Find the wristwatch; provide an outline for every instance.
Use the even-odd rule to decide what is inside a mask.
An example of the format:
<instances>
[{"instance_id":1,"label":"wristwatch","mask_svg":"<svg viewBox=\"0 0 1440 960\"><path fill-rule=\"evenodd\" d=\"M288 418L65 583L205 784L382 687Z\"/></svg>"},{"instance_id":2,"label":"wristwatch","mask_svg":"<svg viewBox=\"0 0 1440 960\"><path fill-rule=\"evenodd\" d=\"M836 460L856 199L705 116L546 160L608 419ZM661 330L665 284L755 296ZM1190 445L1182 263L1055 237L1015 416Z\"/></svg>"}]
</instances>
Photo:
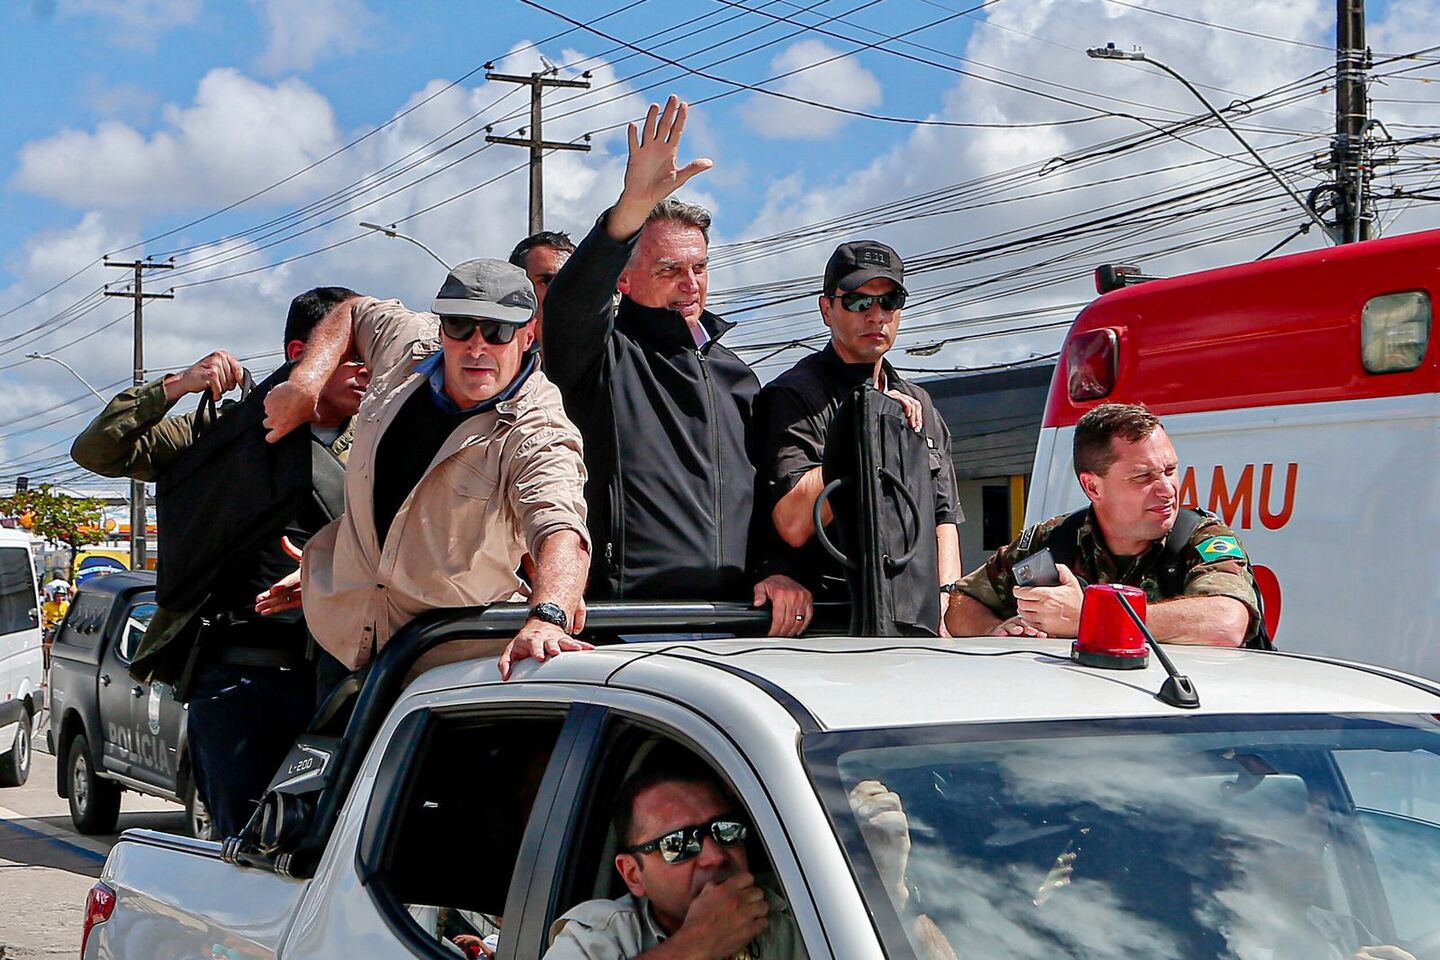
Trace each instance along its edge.
<instances>
[{"instance_id":1,"label":"wristwatch","mask_svg":"<svg viewBox=\"0 0 1440 960\"><path fill-rule=\"evenodd\" d=\"M948 595L953 594L959 591L960 585L960 581L954 581L940 586L940 592Z\"/></svg>"},{"instance_id":2,"label":"wristwatch","mask_svg":"<svg viewBox=\"0 0 1440 960\"><path fill-rule=\"evenodd\" d=\"M556 626L563 630L568 630L569 621L566 613L559 605L552 602L540 602L531 607L528 614L528 619L536 619Z\"/></svg>"}]
</instances>

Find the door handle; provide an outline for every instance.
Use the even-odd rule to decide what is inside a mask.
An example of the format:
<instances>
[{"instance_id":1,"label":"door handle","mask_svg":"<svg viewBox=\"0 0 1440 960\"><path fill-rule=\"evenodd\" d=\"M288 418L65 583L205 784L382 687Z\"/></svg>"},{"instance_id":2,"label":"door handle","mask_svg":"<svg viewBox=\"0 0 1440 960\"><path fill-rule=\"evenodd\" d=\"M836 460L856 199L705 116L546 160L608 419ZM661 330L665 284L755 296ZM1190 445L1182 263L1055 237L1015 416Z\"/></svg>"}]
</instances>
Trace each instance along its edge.
<instances>
[{"instance_id":1,"label":"door handle","mask_svg":"<svg viewBox=\"0 0 1440 960\"><path fill-rule=\"evenodd\" d=\"M144 691L142 687L137 685L132 688L132 697L136 698L140 698L144 696Z\"/></svg>"},{"instance_id":2,"label":"door handle","mask_svg":"<svg viewBox=\"0 0 1440 960\"><path fill-rule=\"evenodd\" d=\"M102 674L99 679L102 686L106 686L110 685L111 679L108 674Z\"/></svg>"}]
</instances>

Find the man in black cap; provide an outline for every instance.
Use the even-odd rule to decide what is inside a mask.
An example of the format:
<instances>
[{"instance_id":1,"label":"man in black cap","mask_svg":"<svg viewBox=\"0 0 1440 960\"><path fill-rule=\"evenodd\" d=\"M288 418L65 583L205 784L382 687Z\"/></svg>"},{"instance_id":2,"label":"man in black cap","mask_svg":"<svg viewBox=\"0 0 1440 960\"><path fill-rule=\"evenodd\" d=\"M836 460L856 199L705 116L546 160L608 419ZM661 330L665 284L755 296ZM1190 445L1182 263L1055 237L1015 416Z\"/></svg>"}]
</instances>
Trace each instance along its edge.
<instances>
[{"instance_id":1,"label":"man in black cap","mask_svg":"<svg viewBox=\"0 0 1440 960\"><path fill-rule=\"evenodd\" d=\"M827 263L819 308L832 340L821 352L807 356L763 388L756 403L757 473L756 511L766 511L786 549L791 550L793 568L808 571L807 585L822 600L845 598L844 572L815 539L814 506L824 486L822 471L826 440L837 410L860 383L868 382L901 404L912 428L925 437L933 482L938 558L937 584L952 584L962 572L957 524L963 520L950 453L950 434L925 389L903 380L883 358L895 343L906 298L903 261L893 249L874 240L840 244ZM828 503L821 518L829 524Z\"/></svg>"},{"instance_id":2,"label":"man in black cap","mask_svg":"<svg viewBox=\"0 0 1440 960\"><path fill-rule=\"evenodd\" d=\"M375 373L364 401L346 475L345 514L315 535L305 550L299 577L279 582L256 601L261 612L277 612L301 602L316 641L352 670L369 662L400 628L427 609L525 600L531 617L512 641L447 648L441 659L501 654L501 674L508 676L511 661L589 647L570 636L580 605L589 559L580 435L565 415L559 394L540 369L531 347L536 298L524 271L501 260L471 260L453 267L428 313L410 312L398 300L346 299L320 321L311 348L288 381L267 395L267 424L278 438L302 420L329 368L354 349ZM526 553L535 559L533 582L527 587L516 574Z\"/></svg>"},{"instance_id":3,"label":"man in black cap","mask_svg":"<svg viewBox=\"0 0 1440 960\"><path fill-rule=\"evenodd\" d=\"M688 108L672 95L663 110L652 104L642 130L631 124L624 189L556 275L546 300L545 370L560 389L566 408L584 436L590 481L586 491L594 550L589 590L595 598L672 599L741 599L771 606L771 635L795 635L809 625L813 606L810 593L751 549L754 472L746 447L758 381L748 365L719 341L733 325L707 311L709 212L670 195L712 162L700 159L680 168L676 159Z\"/></svg>"}]
</instances>

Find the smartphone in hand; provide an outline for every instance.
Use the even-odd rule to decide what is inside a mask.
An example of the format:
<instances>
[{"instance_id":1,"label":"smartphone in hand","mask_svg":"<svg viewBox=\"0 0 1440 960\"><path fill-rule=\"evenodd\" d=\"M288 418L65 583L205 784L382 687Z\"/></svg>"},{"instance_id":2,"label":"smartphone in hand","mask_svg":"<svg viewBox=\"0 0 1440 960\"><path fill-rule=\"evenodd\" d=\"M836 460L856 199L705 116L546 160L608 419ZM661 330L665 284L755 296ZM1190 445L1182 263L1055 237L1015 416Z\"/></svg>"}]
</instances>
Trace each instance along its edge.
<instances>
[{"instance_id":1,"label":"smartphone in hand","mask_svg":"<svg viewBox=\"0 0 1440 960\"><path fill-rule=\"evenodd\" d=\"M1060 584L1059 573L1049 548L1044 548L1014 564L1012 571L1017 586L1056 586Z\"/></svg>"}]
</instances>

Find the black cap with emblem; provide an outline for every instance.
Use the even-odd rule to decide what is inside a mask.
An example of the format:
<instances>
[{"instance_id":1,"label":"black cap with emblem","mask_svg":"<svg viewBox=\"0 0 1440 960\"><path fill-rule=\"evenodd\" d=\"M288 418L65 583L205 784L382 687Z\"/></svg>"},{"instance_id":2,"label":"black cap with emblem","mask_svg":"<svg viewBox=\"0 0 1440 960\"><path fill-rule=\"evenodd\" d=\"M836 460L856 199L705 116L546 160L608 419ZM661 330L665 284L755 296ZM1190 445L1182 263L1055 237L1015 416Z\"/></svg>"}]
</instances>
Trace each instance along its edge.
<instances>
[{"instance_id":1,"label":"black cap with emblem","mask_svg":"<svg viewBox=\"0 0 1440 960\"><path fill-rule=\"evenodd\" d=\"M866 240L846 243L836 248L826 266L823 292L828 296L852 292L869 281L879 278L892 279L901 291L906 290L903 284L904 268L901 258L891 247L877 241Z\"/></svg>"},{"instance_id":2,"label":"black cap with emblem","mask_svg":"<svg viewBox=\"0 0 1440 960\"><path fill-rule=\"evenodd\" d=\"M505 261L493 259L474 259L458 264L452 269L438 292L431 309L435 314L489 319L517 325L528 323L536 313L537 305L533 287L524 270Z\"/></svg>"}]
</instances>

